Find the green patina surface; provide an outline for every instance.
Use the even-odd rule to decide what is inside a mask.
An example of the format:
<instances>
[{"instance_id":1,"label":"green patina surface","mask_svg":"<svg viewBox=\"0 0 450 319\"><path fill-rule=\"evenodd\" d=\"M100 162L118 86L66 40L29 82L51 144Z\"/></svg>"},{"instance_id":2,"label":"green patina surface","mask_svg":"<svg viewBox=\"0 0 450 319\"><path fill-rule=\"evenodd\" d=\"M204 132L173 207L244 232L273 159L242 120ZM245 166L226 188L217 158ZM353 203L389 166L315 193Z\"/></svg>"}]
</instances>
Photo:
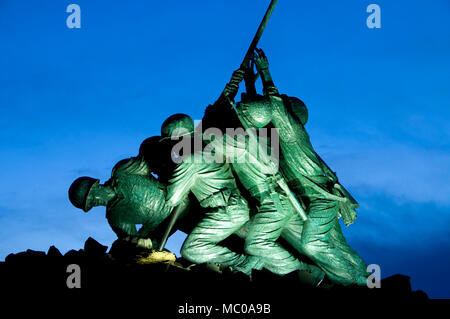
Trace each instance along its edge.
<instances>
[{"instance_id":1,"label":"green patina surface","mask_svg":"<svg viewBox=\"0 0 450 319\"><path fill-rule=\"evenodd\" d=\"M305 127L308 120L308 109L300 99L280 94L269 71L269 62L264 52L256 47L276 3L272 1L240 68L235 71L217 101L206 109L202 124L196 129L191 118L181 113L172 115L161 126L161 136L151 137L142 143L138 156L123 160L116 164L108 181L101 185L97 179L86 177L78 178L69 189L69 197L73 205L87 212L94 206L106 206L106 218L118 237L131 239L138 244L161 235L155 230L171 218L161 242L161 248L174 227L183 229L194 216L200 217L189 231L181 250L183 257L196 264L209 263L251 275L253 269L265 269L280 275L296 272L301 276L308 272L311 285L319 283L325 275L333 282L345 285L353 284L366 285L366 265L359 255L347 244L338 221L340 217L347 226L355 222L358 203L340 183L336 175L314 150ZM244 240L239 253L236 245L223 243L232 235L237 235ZM241 81L245 81L246 91L236 105L235 99ZM258 95L255 86L258 74L262 81L264 94ZM271 129L271 134L260 137L261 129ZM213 128L220 134L206 134ZM176 224L180 214L185 218ZM307 264L300 256L306 256ZM143 226L137 231L138 224Z\"/></svg>"}]
</instances>

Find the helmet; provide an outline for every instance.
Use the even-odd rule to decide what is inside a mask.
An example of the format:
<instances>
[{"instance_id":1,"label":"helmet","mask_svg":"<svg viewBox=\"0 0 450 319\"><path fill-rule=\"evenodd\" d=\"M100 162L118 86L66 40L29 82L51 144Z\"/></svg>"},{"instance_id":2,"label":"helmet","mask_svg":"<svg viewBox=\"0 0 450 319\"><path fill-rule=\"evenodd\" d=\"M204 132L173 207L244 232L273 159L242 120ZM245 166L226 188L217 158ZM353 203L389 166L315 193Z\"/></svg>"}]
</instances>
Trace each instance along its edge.
<instances>
[{"instance_id":1,"label":"helmet","mask_svg":"<svg viewBox=\"0 0 450 319\"><path fill-rule=\"evenodd\" d=\"M153 136L144 140L141 144L139 149L139 153L138 155L143 157L147 159L148 158L150 158L153 154L153 156L157 155L158 151L160 144L161 136Z\"/></svg>"},{"instance_id":2,"label":"helmet","mask_svg":"<svg viewBox=\"0 0 450 319\"><path fill-rule=\"evenodd\" d=\"M271 120L272 115L271 106L270 100L266 98L260 98L251 100L243 101L239 103L236 109L239 119L243 122L243 124L249 128L260 128L266 126Z\"/></svg>"},{"instance_id":3,"label":"helmet","mask_svg":"<svg viewBox=\"0 0 450 319\"><path fill-rule=\"evenodd\" d=\"M162 125L161 130L161 135L163 139L168 139L175 137L179 137L191 134L194 130L194 123L192 119L188 115L179 113L173 115L166 119Z\"/></svg>"},{"instance_id":4,"label":"helmet","mask_svg":"<svg viewBox=\"0 0 450 319\"><path fill-rule=\"evenodd\" d=\"M266 126L271 121L272 115L272 108L271 101L265 97L258 96L254 99L244 100L238 104L237 111L239 118L248 126L254 128L260 128ZM283 94L281 97L289 113L293 115L295 119L303 125L305 125L308 119L308 111L305 104L299 99L295 97L291 97Z\"/></svg>"},{"instance_id":5,"label":"helmet","mask_svg":"<svg viewBox=\"0 0 450 319\"><path fill-rule=\"evenodd\" d=\"M303 126L304 125L306 124L308 119L308 111L306 105L299 99L295 97L290 97L283 95L282 97L291 112Z\"/></svg>"},{"instance_id":6,"label":"helmet","mask_svg":"<svg viewBox=\"0 0 450 319\"><path fill-rule=\"evenodd\" d=\"M80 177L73 182L69 189L69 199L74 206L81 209L85 212L89 211L92 207L92 205L88 205L87 200L88 195L93 185L98 184L100 180L89 177Z\"/></svg>"},{"instance_id":7,"label":"helmet","mask_svg":"<svg viewBox=\"0 0 450 319\"><path fill-rule=\"evenodd\" d=\"M161 179L169 178L171 174L173 166L171 166L173 163L171 156L171 152L173 147L170 143L166 143L161 141L161 136L153 136L148 138L142 142L139 151L138 157L142 157L144 159L152 173L155 173Z\"/></svg>"}]
</instances>

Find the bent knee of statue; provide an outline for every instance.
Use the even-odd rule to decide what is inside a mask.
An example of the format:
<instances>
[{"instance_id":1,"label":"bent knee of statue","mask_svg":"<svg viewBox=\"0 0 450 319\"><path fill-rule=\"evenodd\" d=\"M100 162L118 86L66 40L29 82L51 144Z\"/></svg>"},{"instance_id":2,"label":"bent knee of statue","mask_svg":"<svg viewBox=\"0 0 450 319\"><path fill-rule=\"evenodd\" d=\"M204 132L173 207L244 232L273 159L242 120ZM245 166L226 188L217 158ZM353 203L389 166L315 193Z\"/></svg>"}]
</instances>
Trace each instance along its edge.
<instances>
[{"instance_id":1,"label":"bent knee of statue","mask_svg":"<svg viewBox=\"0 0 450 319\"><path fill-rule=\"evenodd\" d=\"M308 240L308 239L303 237L300 242L301 248L301 249L306 255L310 256L314 255L317 250L317 248L312 241Z\"/></svg>"},{"instance_id":2,"label":"bent knee of statue","mask_svg":"<svg viewBox=\"0 0 450 319\"><path fill-rule=\"evenodd\" d=\"M204 246L201 241L197 240L191 240L188 238L183 245L179 253L183 256L182 257L188 260L198 263L202 263L203 257L205 255L202 246Z\"/></svg>"},{"instance_id":3,"label":"bent knee of statue","mask_svg":"<svg viewBox=\"0 0 450 319\"><path fill-rule=\"evenodd\" d=\"M263 251L269 246L264 242L252 240L251 239L245 241L244 248L245 253L249 255L253 255L256 256L261 255L261 251Z\"/></svg>"},{"instance_id":4,"label":"bent knee of statue","mask_svg":"<svg viewBox=\"0 0 450 319\"><path fill-rule=\"evenodd\" d=\"M180 251L181 256L186 259L190 261L192 261L193 257L194 256L192 247L188 245L187 246L185 242L182 247Z\"/></svg>"},{"instance_id":5,"label":"bent knee of statue","mask_svg":"<svg viewBox=\"0 0 450 319\"><path fill-rule=\"evenodd\" d=\"M237 224L242 225L249 221L250 219L249 208L243 205L229 205L231 206L226 207L226 212L231 216L234 223Z\"/></svg>"}]
</instances>

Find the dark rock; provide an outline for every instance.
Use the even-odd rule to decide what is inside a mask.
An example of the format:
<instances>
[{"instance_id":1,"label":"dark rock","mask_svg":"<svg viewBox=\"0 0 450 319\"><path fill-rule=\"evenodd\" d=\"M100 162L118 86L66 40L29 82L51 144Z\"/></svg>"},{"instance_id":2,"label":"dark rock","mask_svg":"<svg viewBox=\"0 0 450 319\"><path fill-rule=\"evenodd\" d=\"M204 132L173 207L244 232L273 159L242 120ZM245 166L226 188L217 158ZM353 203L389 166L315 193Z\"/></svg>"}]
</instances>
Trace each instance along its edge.
<instances>
[{"instance_id":1,"label":"dark rock","mask_svg":"<svg viewBox=\"0 0 450 319\"><path fill-rule=\"evenodd\" d=\"M26 252L22 252L17 254L18 255L28 257L44 257L46 255L45 252L41 251L36 251L28 249Z\"/></svg>"},{"instance_id":2,"label":"dark rock","mask_svg":"<svg viewBox=\"0 0 450 319\"><path fill-rule=\"evenodd\" d=\"M48 251L47 254L48 256L53 257L61 257L63 256L59 250L54 246L51 246Z\"/></svg>"},{"instance_id":3,"label":"dark rock","mask_svg":"<svg viewBox=\"0 0 450 319\"><path fill-rule=\"evenodd\" d=\"M381 289L369 289L365 287L344 286L323 284L316 289L300 282L298 274L292 273L281 277L264 270L254 272L251 280L246 276L226 269L221 271L205 265L194 265L181 258L174 263L164 263L141 265L132 261L136 258L127 248L130 243L119 241L114 243L110 252L117 256L128 257L128 259L109 258L104 247L93 240L87 240L86 250L72 250L59 258L51 258L57 255L57 249L51 247L47 256L41 252L29 251L8 256L5 263L0 264L0 277L1 287L4 292L17 291L20 296L24 291L33 292L34 298L42 296L45 289L72 302L78 296L84 300L86 295L93 294L95 301L98 296L117 299L120 305L124 298L131 298L135 305L145 305L167 309L171 313L187 302L207 305L266 303L271 305L272 313L266 318L282 318L298 312L301 307L315 307L314 303L319 304L321 312L325 303L330 310L356 305L370 306L384 304L417 304L429 301L427 295L420 291L412 292L408 276L397 275L382 280ZM67 266L71 264L79 265L81 273L81 289L68 289L66 282L68 277Z\"/></svg>"},{"instance_id":4,"label":"dark rock","mask_svg":"<svg viewBox=\"0 0 450 319\"><path fill-rule=\"evenodd\" d=\"M411 292L410 276L407 276L399 274L397 274L390 277L386 278L381 281L382 288L387 289L393 292L403 293L407 292Z\"/></svg>"},{"instance_id":5,"label":"dark rock","mask_svg":"<svg viewBox=\"0 0 450 319\"><path fill-rule=\"evenodd\" d=\"M421 301L425 301L429 300L428 296L427 295L424 291L420 290L416 290L418 291L413 291L412 294L413 299Z\"/></svg>"},{"instance_id":6,"label":"dark rock","mask_svg":"<svg viewBox=\"0 0 450 319\"><path fill-rule=\"evenodd\" d=\"M121 261L126 262L132 261L139 257L147 252L152 251L145 248L137 247L136 244L130 242L122 239L118 239L114 241L109 252L110 255L114 258Z\"/></svg>"},{"instance_id":7,"label":"dark rock","mask_svg":"<svg viewBox=\"0 0 450 319\"><path fill-rule=\"evenodd\" d=\"M9 263L13 262L14 258L15 258L15 254L14 253L10 253L12 254L7 255L5 259L5 262Z\"/></svg>"},{"instance_id":8,"label":"dark rock","mask_svg":"<svg viewBox=\"0 0 450 319\"><path fill-rule=\"evenodd\" d=\"M64 257L72 258L76 258L83 257L85 256L84 251L80 249L81 250L72 250L74 249L70 250L65 254L64 253Z\"/></svg>"},{"instance_id":9,"label":"dark rock","mask_svg":"<svg viewBox=\"0 0 450 319\"><path fill-rule=\"evenodd\" d=\"M87 255L92 257L97 256L104 256L108 248L107 246L104 246L99 243L94 239L90 236L86 241L84 245L84 250Z\"/></svg>"},{"instance_id":10,"label":"dark rock","mask_svg":"<svg viewBox=\"0 0 450 319\"><path fill-rule=\"evenodd\" d=\"M28 249L27 251L14 254L10 254L5 258L5 262L13 263L20 262L26 262L24 261L32 258L36 259L38 259L46 256L45 252L40 251L36 251Z\"/></svg>"}]
</instances>

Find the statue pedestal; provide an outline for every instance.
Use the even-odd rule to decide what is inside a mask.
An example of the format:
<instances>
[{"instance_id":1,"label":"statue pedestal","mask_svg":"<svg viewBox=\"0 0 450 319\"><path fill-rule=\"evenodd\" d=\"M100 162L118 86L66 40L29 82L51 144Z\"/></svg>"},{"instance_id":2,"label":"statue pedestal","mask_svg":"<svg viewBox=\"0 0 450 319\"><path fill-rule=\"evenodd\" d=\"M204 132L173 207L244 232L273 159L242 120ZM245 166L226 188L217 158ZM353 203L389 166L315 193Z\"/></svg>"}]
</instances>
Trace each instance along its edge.
<instances>
[{"instance_id":1,"label":"statue pedestal","mask_svg":"<svg viewBox=\"0 0 450 319\"><path fill-rule=\"evenodd\" d=\"M30 251L9 255L4 262L0 263L0 275L1 289L6 295L13 296L16 292L24 303L29 298L36 300L45 297L47 303L60 298L72 302L96 302L100 299L107 298L108 302L99 304L111 310L120 302L131 301L138 307L144 309L159 309L165 313L165 318L182 318L187 314L196 314L195 318L282 318L287 315L298 314L306 307L321 312L330 310L330 305L336 304L335 312L351 308L355 305L372 307L381 304L392 303L398 304L404 301L408 304L415 304L428 301L426 294L420 291L412 292L408 276L398 275L382 280L381 289L370 289L366 287L344 287L325 282L315 289L298 281L298 275L294 273L281 277L265 271L255 271L251 280L246 275L225 270L221 272L214 268L203 265L193 265L181 258L174 263L156 263L144 265L115 259L101 249L91 249L90 254L83 250L73 250L63 255L57 253L56 248L52 247L48 253ZM73 274L67 272L68 265L78 265L80 270L81 288L67 288L68 277ZM89 246L96 246L91 241Z\"/></svg>"}]
</instances>

